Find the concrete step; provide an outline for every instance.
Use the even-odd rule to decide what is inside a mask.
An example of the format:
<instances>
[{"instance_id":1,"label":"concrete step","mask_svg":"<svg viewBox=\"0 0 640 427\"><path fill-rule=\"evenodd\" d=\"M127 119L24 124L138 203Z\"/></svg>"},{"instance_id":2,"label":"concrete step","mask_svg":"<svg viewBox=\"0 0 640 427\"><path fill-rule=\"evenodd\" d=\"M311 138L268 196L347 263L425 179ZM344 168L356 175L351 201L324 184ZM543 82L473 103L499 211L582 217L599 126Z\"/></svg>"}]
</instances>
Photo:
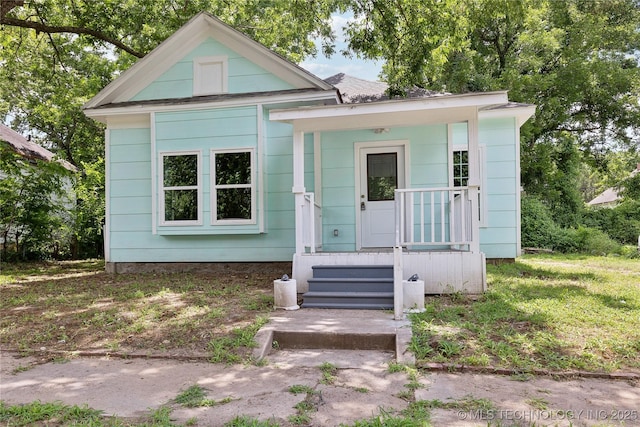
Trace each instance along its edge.
<instances>
[{"instance_id":1,"label":"concrete step","mask_svg":"<svg viewBox=\"0 0 640 427\"><path fill-rule=\"evenodd\" d=\"M309 287L309 291L326 292L393 292L393 278L314 278L308 280Z\"/></svg>"},{"instance_id":2,"label":"concrete step","mask_svg":"<svg viewBox=\"0 0 640 427\"><path fill-rule=\"evenodd\" d=\"M313 267L313 278L393 278L393 265L318 265Z\"/></svg>"}]
</instances>

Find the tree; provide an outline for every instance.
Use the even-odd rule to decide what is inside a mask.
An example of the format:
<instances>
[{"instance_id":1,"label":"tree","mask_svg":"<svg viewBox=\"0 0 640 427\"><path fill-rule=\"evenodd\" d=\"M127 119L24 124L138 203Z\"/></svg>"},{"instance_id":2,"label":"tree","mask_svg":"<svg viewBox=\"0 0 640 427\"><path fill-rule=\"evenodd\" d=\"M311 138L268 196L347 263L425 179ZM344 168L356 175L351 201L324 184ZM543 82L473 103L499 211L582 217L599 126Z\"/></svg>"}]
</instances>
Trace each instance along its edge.
<instances>
[{"instance_id":1,"label":"tree","mask_svg":"<svg viewBox=\"0 0 640 427\"><path fill-rule=\"evenodd\" d=\"M609 150L634 148L638 143L640 119L638 54L640 46L640 6L636 0L521 0L448 0L443 2L410 0L358 0L353 2L356 19L348 28L351 49L367 58L386 59L382 75L391 84L391 90L401 94L401 88L414 85L431 89L456 92L508 90L511 101L537 104L537 114L522 129L522 176L526 191L535 193L544 188L563 186L562 182L551 182L555 176L547 170L563 170L564 157L549 154L565 151L567 142L573 144L590 160L604 168L603 157Z\"/></svg>"},{"instance_id":2,"label":"tree","mask_svg":"<svg viewBox=\"0 0 640 427\"><path fill-rule=\"evenodd\" d=\"M70 181L70 174L58 163L39 160L27 160L2 144L0 148L0 173L3 177L0 181L0 235L3 239L2 259L6 259L11 252L17 259L31 259L54 255L59 256L70 255L62 253L69 248L69 240L71 228L71 218L65 212L65 205L69 203L67 191Z\"/></svg>"}]
</instances>

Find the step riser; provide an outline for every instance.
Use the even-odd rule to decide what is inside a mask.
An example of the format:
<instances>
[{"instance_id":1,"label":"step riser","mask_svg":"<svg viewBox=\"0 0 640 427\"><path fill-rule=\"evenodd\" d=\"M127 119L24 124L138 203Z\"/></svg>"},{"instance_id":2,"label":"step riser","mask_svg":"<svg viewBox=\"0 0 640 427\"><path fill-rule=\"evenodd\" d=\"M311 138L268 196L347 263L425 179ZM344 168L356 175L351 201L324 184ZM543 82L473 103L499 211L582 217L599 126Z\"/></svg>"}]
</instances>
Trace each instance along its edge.
<instances>
[{"instance_id":1,"label":"step riser","mask_svg":"<svg viewBox=\"0 0 640 427\"><path fill-rule=\"evenodd\" d=\"M325 303L345 303L366 304L378 305L382 306L386 306L390 305L392 308L394 303L393 298L383 297L356 297L352 298L346 297L334 297L314 296L312 297L305 297L303 305L309 303L316 303L320 304Z\"/></svg>"},{"instance_id":2,"label":"step riser","mask_svg":"<svg viewBox=\"0 0 640 427\"><path fill-rule=\"evenodd\" d=\"M395 307L391 304L386 304L382 305L378 304L367 304L345 303L303 303L301 308L313 308L336 309L355 309L378 310L391 310Z\"/></svg>"},{"instance_id":3,"label":"step riser","mask_svg":"<svg viewBox=\"0 0 640 427\"><path fill-rule=\"evenodd\" d=\"M313 266L313 277L317 278L393 278L393 266Z\"/></svg>"},{"instance_id":4,"label":"step riser","mask_svg":"<svg viewBox=\"0 0 640 427\"><path fill-rule=\"evenodd\" d=\"M309 286L309 291L316 292L393 292L393 282L376 283L366 282L349 282L348 280L336 282L329 282L317 281L311 278L308 282Z\"/></svg>"}]
</instances>

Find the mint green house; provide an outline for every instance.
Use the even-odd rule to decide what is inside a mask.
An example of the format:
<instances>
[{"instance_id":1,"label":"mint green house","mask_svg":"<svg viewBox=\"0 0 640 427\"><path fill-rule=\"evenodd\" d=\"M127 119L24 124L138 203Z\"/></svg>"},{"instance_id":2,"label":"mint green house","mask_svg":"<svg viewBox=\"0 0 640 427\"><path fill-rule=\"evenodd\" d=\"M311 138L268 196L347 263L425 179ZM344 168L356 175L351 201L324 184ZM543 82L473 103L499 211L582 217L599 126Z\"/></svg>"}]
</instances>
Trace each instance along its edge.
<instances>
[{"instance_id":1,"label":"mint green house","mask_svg":"<svg viewBox=\"0 0 640 427\"><path fill-rule=\"evenodd\" d=\"M202 12L100 92L84 106L86 115L106 124L106 210L105 253L108 270L115 271L141 263L291 262L299 292L305 292L314 265L393 265L395 281L416 273L424 280L427 293L454 290L481 292L485 287L486 258L515 258L520 252L519 127L534 113L534 106L509 103L506 92L458 94L429 94L398 100L358 97L311 74L207 14Z\"/></svg>"}]
</instances>

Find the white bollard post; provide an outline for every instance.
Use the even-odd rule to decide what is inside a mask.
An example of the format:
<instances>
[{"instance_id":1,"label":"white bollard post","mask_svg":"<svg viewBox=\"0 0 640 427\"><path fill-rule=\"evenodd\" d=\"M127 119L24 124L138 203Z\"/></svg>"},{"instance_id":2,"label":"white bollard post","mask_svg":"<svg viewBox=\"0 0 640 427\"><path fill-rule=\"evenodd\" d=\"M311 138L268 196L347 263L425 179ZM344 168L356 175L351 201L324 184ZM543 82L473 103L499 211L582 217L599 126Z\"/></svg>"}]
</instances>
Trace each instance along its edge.
<instances>
[{"instance_id":1,"label":"white bollard post","mask_svg":"<svg viewBox=\"0 0 640 427\"><path fill-rule=\"evenodd\" d=\"M424 300L425 302L425 285L423 280L417 280L413 281L407 280L403 280L403 307L405 312L412 313L419 313L425 311Z\"/></svg>"},{"instance_id":2,"label":"white bollard post","mask_svg":"<svg viewBox=\"0 0 640 427\"><path fill-rule=\"evenodd\" d=\"M284 280L282 279L274 280L274 309L297 310L300 308L297 302L297 284L295 279Z\"/></svg>"}]
</instances>

